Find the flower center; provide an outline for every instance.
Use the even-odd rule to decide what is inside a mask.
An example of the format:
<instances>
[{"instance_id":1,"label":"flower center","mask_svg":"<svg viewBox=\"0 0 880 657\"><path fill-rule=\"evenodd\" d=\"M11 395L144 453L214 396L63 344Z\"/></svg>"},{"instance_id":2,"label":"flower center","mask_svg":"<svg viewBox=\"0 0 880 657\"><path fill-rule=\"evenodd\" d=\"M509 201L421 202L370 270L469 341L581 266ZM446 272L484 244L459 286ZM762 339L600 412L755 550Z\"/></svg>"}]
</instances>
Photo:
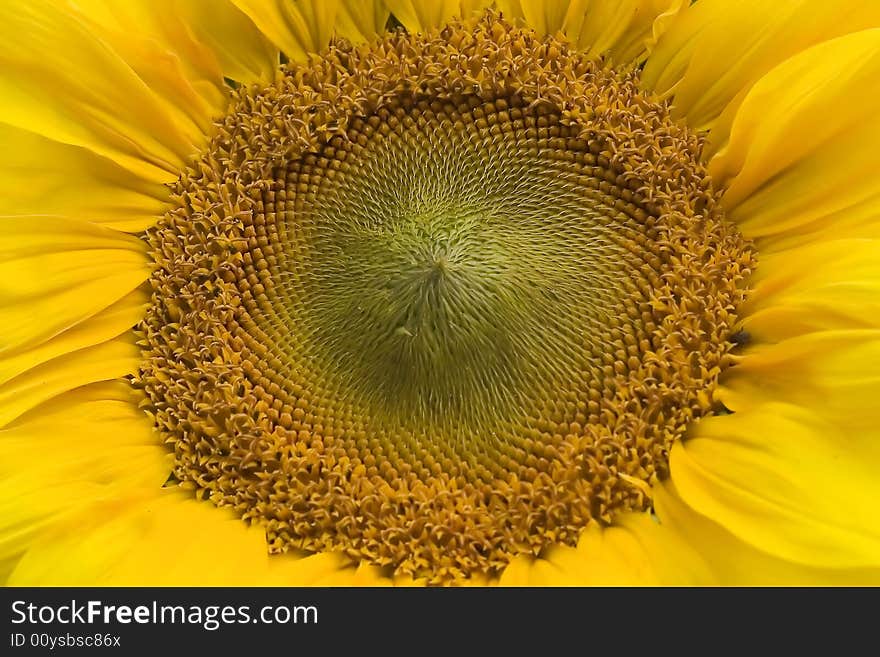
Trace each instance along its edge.
<instances>
[{"instance_id":1,"label":"flower center","mask_svg":"<svg viewBox=\"0 0 880 657\"><path fill-rule=\"evenodd\" d=\"M540 40L491 14L426 35L393 34L357 50L341 42L308 64L289 67L269 88L241 90L203 157L178 183L177 205L149 235L156 263L153 304L143 325L145 356L140 378L158 426L174 449L176 478L194 483L200 494L266 527L270 550L341 550L354 558L436 582L499 571L517 553L538 553L552 543L574 543L589 522L608 523L616 513L649 507L651 483L667 474L667 451L692 420L712 410L714 384L729 360L730 338L752 259L750 248L724 219L699 158L700 141L636 88L635 74L621 75L580 56L555 37Z\"/></svg>"},{"instance_id":2,"label":"flower center","mask_svg":"<svg viewBox=\"0 0 880 657\"><path fill-rule=\"evenodd\" d=\"M382 107L372 116L351 120L346 137L335 137L323 148L288 167L279 178L274 208L291 216L269 240L277 257L276 298L260 311L264 317L284 315L268 330L297 367L308 368L315 383L329 380L385 431L424 435L429 442L458 443L467 451L491 449L491 434L508 434L510 421L534 411L549 389L562 399L583 398L601 374L592 352L604 341L609 317L626 312L628 268L644 266L643 257L625 249L639 229L617 194L598 188L604 173L585 143L550 110L532 109L519 97L488 99L469 94L454 103L408 97Z\"/></svg>"}]
</instances>

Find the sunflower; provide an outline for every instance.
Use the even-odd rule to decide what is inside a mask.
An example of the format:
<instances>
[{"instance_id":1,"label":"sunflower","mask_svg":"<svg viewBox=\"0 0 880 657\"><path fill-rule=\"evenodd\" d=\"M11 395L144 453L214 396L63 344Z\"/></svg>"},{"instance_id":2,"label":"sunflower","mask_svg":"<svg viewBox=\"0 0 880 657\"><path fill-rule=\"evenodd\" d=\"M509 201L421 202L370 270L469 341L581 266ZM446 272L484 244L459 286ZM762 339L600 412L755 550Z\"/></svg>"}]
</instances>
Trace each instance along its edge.
<instances>
[{"instance_id":1,"label":"sunflower","mask_svg":"<svg viewBox=\"0 0 880 657\"><path fill-rule=\"evenodd\" d=\"M880 582L880 435L876 399L880 386L880 5L853 0L698 0L384 0L10 0L3 5L0 78L1 205L0 337L0 576L10 585L748 584Z\"/></svg>"}]
</instances>

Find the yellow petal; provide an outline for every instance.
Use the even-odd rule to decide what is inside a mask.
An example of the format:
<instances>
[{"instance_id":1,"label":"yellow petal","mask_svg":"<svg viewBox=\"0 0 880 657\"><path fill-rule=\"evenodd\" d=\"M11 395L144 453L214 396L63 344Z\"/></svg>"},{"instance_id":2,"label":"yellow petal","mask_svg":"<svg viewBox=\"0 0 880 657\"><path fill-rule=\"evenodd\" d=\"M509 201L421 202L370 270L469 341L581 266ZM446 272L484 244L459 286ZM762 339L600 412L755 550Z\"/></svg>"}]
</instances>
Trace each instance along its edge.
<instances>
[{"instance_id":1,"label":"yellow petal","mask_svg":"<svg viewBox=\"0 0 880 657\"><path fill-rule=\"evenodd\" d=\"M95 222L120 230L135 232L143 230L154 223L163 212L167 201L168 190L160 184L146 181L110 160L82 147L68 145L9 125L0 124L0 141L4 146L4 154L0 166L0 214L20 215L33 214L51 214Z\"/></svg>"},{"instance_id":2,"label":"yellow petal","mask_svg":"<svg viewBox=\"0 0 880 657\"><path fill-rule=\"evenodd\" d=\"M395 587L416 588L422 588L427 585L427 581L422 578L415 578L409 575L397 575L392 578L392 582Z\"/></svg>"},{"instance_id":3,"label":"yellow petal","mask_svg":"<svg viewBox=\"0 0 880 657\"><path fill-rule=\"evenodd\" d=\"M735 116L729 144L710 161L710 172L717 183L728 187L722 199L728 214L748 236L765 238L812 231L817 227L835 228L829 218L841 217L845 228L848 213L862 218L873 213L875 226L880 214L880 181L876 175L880 145L880 123L875 119L880 111L880 28L851 34L810 48L778 66L753 87Z\"/></svg>"},{"instance_id":4,"label":"yellow petal","mask_svg":"<svg viewBox=\"0 0 880 657\"><path fill-rule=\"evenodd\" d=\"M75 484L86 482L103 485L136 483L160 486L166 481L171 467L170 454L154 431L151 421L137 406L138 395L121 380L86 386L62 395L40 406L0 431L0 474L5 477L17 476L26 479L29 487L40 488L68 483Z\"/></svg>"},{"instance_id":5,"label":"yellow petal","mask_svg":"<svg viewBox=\"0 0 880 657\"><path fill-rule=\"evenodd\" d=\"M154 88L153 79L164 86L171 68L178 69L189 85L215 109L225 103L224 77L247 84L261 80L271 80L278 63L278 52L250 20L228 0L128 0L122 3L115 0L84 0L77 3L78 9L118 51L133 54L125 57ZM123 40L126 34L132 42L127 44Z\"/></svg>"},{"instance_id":6,"label":"yellow petal","mask_svg":"<svg viewBox=\"0 0 880 657\"><path fill-rule=\"evenodd\" d=\"M346 567L338 568L313 581L312 586L331 586L335 587L348 586L368 586L373 587L394 585L392 580L383 575L380 568L366 564L351 564Z\"/></svg>"},{"instance_id":7,"label":"yellow petal","mask_svg":"<svg viewBox=\"0 0 880 657\"><path fill-rule=\"evenodd\" d=\"M115 162L147 180L162 182L173 180L187 158L197 151L204 137L181 113L183 107L175 110L146 84L123 58L90 30L86 21L69 6L50 0L9 0L3 4L0 45L0 122L41 135L55 141L86 148Z\"/></svg>"},{"instance_id":8,"label":"yellow petal","mask_svg":"<svg viewBox=\"0 0 880 657\"><path fill-rule=\"evenodd\" d=\"M136 0L122 4L105 0L86 0L77 5L76 18L83 23L88 31L112 49L114 53L124 60L154 94L166 113L187 133L206 133L210 128L212 115L221 111L225 103L225 90L219 67L209 52L192 52L193 38L188 35L178 13L172 10L159 16L160 2L147 4ZM182 60L177 47L191 56ZM171 33L168 39L163 33L166 29ZM172 45L170 38L180 39Z\"/></svg>"},{"instance_id":9,"label":"yellow petal","mask_svg":"<svg viewBox=\"0 0 880 657\"><path fill-rule=\"evenodd\" d=\"M498 585L508 587L519 587L528 586L530 582L529 578L534 559L525 555L517 555L505 568L500 576Z\"/></svg>"},{"instance_id":10,"label":"yellow petal","mask_svg":"<svg viewBox=\"0 0 880 657\"><path fill-rule=\"evenodd\" d=\"M880 328L880 241L867 239L842 239L838 240L821 240L816 243L776 252L761 249L759 265L751 280L749 299L742 312L744 327L757 342L776 342L810 332L858 328Z\"/></svg>"},{"instance_id":11,"label":"yellow petal","mask_svg":"<svg viewBox=\"0 0 880 657\"><path fill-rule=\"evenodd\" d=\"M672 480L654 486L653 495L655 514L637 513L622 514L608 527L591 526L583 534L576 548L557 546L550 548L542 558L534 559L521 556L514 560L502 574L499 584L503 586L635 586L754 585L854 585L880 582L880 568L829 568L806 566L769 554L738 538L708 517L700 514L683 502Z\"/></svg>"},{"instance_id":12,"label":"yellow petal","mask_svg":"<svg viewBox=\"0 0 880 657\"><path fill-rule=\"evenodd\" d=\"M334 552L325 552L306 556L290 554L272 555L268 562L269 579L273 585L282 586L315 586L322 580L332 579L336 571L353 567L352 561L340 553Z\"/></svg>"},{"instance_id":13,"label":"yellow petal","mask_svg":"<svg viewBox=\"0 0 880 657\"><path fill-rule=\"evenodd\" d=\"M91 383L114 380L135 372L141 360L140 350L135 346L133 336L127 334L122 337L60 356L30 369L0 386L0 427L5 426L34 407L60 394Z\"/></svg>"},{"instance_id":14,"label":"yellow petal","mask_svg":"<svg viewBox=\"0 0 880 657\"><path fill-rule=\"evenodd\" d=\"M0 354L0 385L30 369L57 357L113 339L127 332L143 318L144 312L149 302L149 295L141 289L132 292L107 308L47 341L29 349L20 349L8 354Z\"/></svg>"},{"instance_id":15,"label":"yellow petal","mask_svg":"<svg viewBox=\"0 0 880 657\"><path fill-rule=\"evenodd\" d=\"M817 568L791 562L763 552L737 538L718 523L698 513L683 502L673 479L655 487L654 496L654 507L662 525L675 531L700 554L696 558L707 570L709 580L718 585L748 586L787 585L854 585L877 584L880 580L880 568ZM688 557L686 552L681 556Z\"/></svg>"},{"instance_id":16,"label":"yellow petal","mask_svg":"<svg viewBox=\"0 0 880 657\"><path fill-rule=\"evenodd\" d=\"M336 34L357 43L362 42L382 33L385 29L390 13L383 2L376 0L365 2L361 0L341 0L336 21Z\"/></svg>"},{"instance_id":17,"label":"yellow petal","mask_svg":"<svg viewBox=\"0 0 880 657\"><path fill-rule=\"evenodd\" d=\"M583 14L590 3L589 0L548 0L544 1L526 0L496 0L496 4L502 15L508 19L513 19L542 35L549 34L556 34L564 29L569 13L579 17Z\"/></svg>"},{"instance_id":18,"label":"yellow petal","mask_svg":"<svg viewBox=\"0 0 880 657\"><path fill-rule=\"evenodd\" d=\"M84 506L44 529L16 565L8 581L9 585L201 586L268 585L266 544L261 530L249 527L230 512L191 498L187 492L179 489L150 488L133 491Z\"/></svg>"},{"instance_id":19,"label":"yellow petal","mask_svg":"<svg viewBox=\"0 0 880 657\"><path fill-rule=\"evenodd\" d=\"M652 48L660 34L680 11L685 0L500 0L496 3L502 14L518 21L541 34L555 34L561 31L579 49L593 56L606 56L617 65L624 66L643 59Z\"/></svg>"},{"instance_id":20,"label":"yellow petal","mask_svg":"<svg viewBox=\"0 0 880 657\"><path fill-rule=\"evenodd\" d=\"M227 1L171 0L116 2L112 0L84 0L75 4L29 3L28 11L15 16L19 29L33 31L36 42L52 45L35 51L33 45L7 54L0 85L14 89L0 110L0 139L6 147L0 186L0 212L12 214L54 214L91 220L132 232L146 229L163 211L168 192L160 183L174 179L184 159L203 143L215 117L224 110L228 96L224 76L247 82L271 78L277 63L277 52L247 17ZM48 80L63 71L65 65L78 68L59 84ZM165 127L170 129L168 143L162 142ZM64 58L56 67L50 56ZM47 82L38 85L42 74Z\"/></svg>"},{"instance_id":21,"label":"yellow petal","mask_svg":"<svg viewBox=\"0 0 880 657\"><path fill-rule=\"evenodd\" d=\"M201 53L203 48L211 52L218 62L222 76L246 84L262 81L271 81L278 67L279 54L277 49L247 16L229 0L165 0L163 5L145 0L148 5L159 8L157 20L161 23L167 15L176 14L182 18L173 34L165 29L170 45L178 48L184 32L192 34L193 41L192 50ZM205 52L200 58L209 59ZM187 56L189 60L198 58Z\"/></svg>"},{"instance_id":22,"label":"yellow petal","mask_svg":"<svg viewBox=\"0 0 880 657\"><path fill-rule=\"evenodd\" d=\"M295 3L285 0L231 0L235 5L252 20L263 33L292 60L303 61L312 53L317 53L327 48L333 34L359 42L381 32L387 19L387 12L377 0L362 2L354 0L303 0Z\"/></svg>"},{"instance_id":23,"label":"yellow petal","mask_svg":"<svg viewBox=\"0 0 880 657\"><path fill-rule=\"evenodd\" d=\"M454 17L465 17L473 14L491 4L491 0L385 0L385 4L397 20L410 32L424 32L429 29L439 27L447 23Z\"/></svg>"},{"instance_id":24,"label":"yellow petal","mask_svg":"<svg viewBox=\"0 0 880 657\"><path fill-rule=\"evenodd\" d=\"M814 44L851 32L880 25L880 4L858 0L840 0L834 3L823 0L792 0L784 2L768 2L764 0L700 0L687 8L660 39L645 66L642 77L643 86L665 96L673 95L673 117L685 117L693 128L711 130L713 143L723 144L727 132L717 121L729 105L737 105L750 87L777 64Z\"/></svg>"},{"instance_id":25,"label":"yellow petal","mask_svg":"<svg viewBox=\"0 0 880 657\"><path fill-rule=\"evenodd\" d=\"M545 585L613 585L617 586L674 585L698 585L715 583L697 547L686 540L688 534L675 526L660 523L648 513L628 513L617 518L612 526L606 528L590 527L583 534L576 548L552 547L545 558L555 569L545 569L542 579L530 583Z\"/></svg>"},{"instance_id":26,"label":"yellow petal","mask_svg":"<svg viewBox=\"0 0 880 657\"><path fill-rule=\"evenodd\" d=\"M684 502L699 513L717 522L743 541L771 555L808 566L831 568L880 568L880 483L875 472L880 450L877 431L853 436L852 428L820 420L821 410L770 402L744 412L703 419L684 442L675 444L671 453L671 477Z\"/></svg>"},{"instance_id":27,"label":"yellow petal","mask_svg":"<svg viewBox=\"0 0 880 657\"><path fill-rule=\"evenodd\" d=\"M35 536L67 514L74 513L83 506L130 488L147 485L160 486L166 479L171 466L168 453L153 432L151 423L137 407L134 391L122 381L86 386L62 395L34 409L0 432L0 541L0 564L16 559L29 548Z\"/></svg>"},{"instance_id":28,"label":"yellow petal","mask_svg":"<svg viewBox=\"0 0 880 657\"><path fill-rule=\"evenodd\" d=\"M812 410L825 421L841 427L847 433L876 437L880 421L876 395L880 380L880 330L826 331L806 334L773 344L750 346L738 364L723 374L719 397L727 407L737 411L750 411L770 399ZM880 440L875 441L880 449Z\"/></svg>"},{"instance_id":29,"label":"yellow petal","mask_svg":"<svg viewBox=\"0 0 880 657\"><path fill-rule=\"evenodd\" d=\"M36 407L0 431L0 581L11 572L11 585L312 585L369 585L387 583L375 567L357 566L340 554L268 556L263 530L249 526L227 510L196 500L182 487L161 488L171 469L171 456L154 431L152 423L137 406L138 396L125 381L113 381L76 388Z\"/></svg>"},{"instance_id":30,"label":"yellow petal","mask_svg":"<svg viewBox=\"0 0 880 657\"><path fill-rule=\"evenodd\" d=\"M571 33L572 38L577 34L576 43L583 49L595 55L605 54L619 67L643 61L653 49L659 37L674 20L686 4L685 0L613 0L593 1L589 5L589 10L585 13L581 29Z\"/></svg>"},{"instance_id":31,"label":"yellow petal","mask_svg":"<svg viewBox=\"0 0 880 657\"><path fill-rule=\"evenodd\" d=\"M128 294L146 280L150 271L145 244L136 238L90 223L55 217L0 217L0 323L4 327L0 344L0 354L8 354L14 350L41 343L103 310Z\"/></svg>"},{"instance_id":32,"label":"yellow petal","mask_svg":"<svg viewBox=\"0 0 880 657\"><path fill-rule=\"evenodd\" d=\"M499 584L503 586L513 585L530 586L636 586L713 584L716 580L697 544L692 541L689 534L691 528L671 522L662 522L651 513L623 513L616 518L611 526L603 527L593 524L584 531L576 547L553 546L539 559L520 557L512 562L502 574Z\"/></svg>"},{"instance_id":33,"label":"yellow petal","mask_svg":"<svg viewBox=\"0 0 880 657\"><path fill-rule=\"evenodd\" d=\"M51 485L41 488L33 488L25 477L8 477L0 481L0 583L5 582L25 552L38 541L41 533L54 524L85 507L106 493L106 488L86 482L59 486Z\"/></svg>"}]
</instances>

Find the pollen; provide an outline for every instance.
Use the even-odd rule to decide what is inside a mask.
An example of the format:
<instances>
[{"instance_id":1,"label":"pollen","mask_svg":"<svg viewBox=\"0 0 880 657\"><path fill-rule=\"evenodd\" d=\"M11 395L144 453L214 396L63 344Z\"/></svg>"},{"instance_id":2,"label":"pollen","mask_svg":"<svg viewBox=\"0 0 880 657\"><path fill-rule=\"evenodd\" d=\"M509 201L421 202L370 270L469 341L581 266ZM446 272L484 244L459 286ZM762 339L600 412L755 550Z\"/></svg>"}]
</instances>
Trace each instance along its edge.
<instances>
[{"instance_id":1,"label":"pollen","mask_svg":"<svg viewBox=\"0 0 880 657\"><path fill-rule=\"evenodd\" d=\"M174 206L148 236L155 264L152 303L141 329L144 358L138 379L148 409L174 456L174 476L215 504L234 508L244 520L264 527L270 553L340 551L354 559L438 584L494 575L518 554L537 554L554 544L574 544L587 525L610 523L618 513L650 509L652 485L668 475L668 450L692 422L714 410L717 377L729 365L754 251L725 218L700 158L701 139L670 118L667 107L637 90L637 71L618 71L574 51L561 37L539 37L492 13L424 34L390 33L363 47L340 41L306 63L286 65L272 85L238 89L208 148L175 185Z\"/></svg>"}]
</instances>

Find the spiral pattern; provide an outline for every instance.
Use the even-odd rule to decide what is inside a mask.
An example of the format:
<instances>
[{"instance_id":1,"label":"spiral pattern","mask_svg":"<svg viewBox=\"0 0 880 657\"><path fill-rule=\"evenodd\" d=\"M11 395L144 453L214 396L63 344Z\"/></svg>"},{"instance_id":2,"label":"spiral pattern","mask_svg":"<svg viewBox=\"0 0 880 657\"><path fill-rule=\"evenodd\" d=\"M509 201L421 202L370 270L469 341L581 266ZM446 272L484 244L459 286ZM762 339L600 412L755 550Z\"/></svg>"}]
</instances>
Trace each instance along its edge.
<instances>
[{"instance_id":1,"label":"spiral pattern","mask_svg":"<svg viewBox=\"0 0 880 657\"><path fill-rule=\"evenodd\" d=\"M240 90L207 151L178 183L175 206L148 236L157 265L152 306L142 328L145 358L139 379L158 427L175 452L175 476L215 502L265 526L270 550L341 550L356 558L439 583L500 570L517 553L537 553L552 543L573 543L590 522L610 522L616 512L649 508L652 482L667 475L667 450L693 420L715 408L712 392L721 371L730 363L731 337L754 254L722 214L699 157L700 141L636 88L636 76L602 68L551 36L541 41L491 14L425 35L392 34L357 50L342 42L308 64L292 66L270 87Z\"/></svg>"}]
</instances>

